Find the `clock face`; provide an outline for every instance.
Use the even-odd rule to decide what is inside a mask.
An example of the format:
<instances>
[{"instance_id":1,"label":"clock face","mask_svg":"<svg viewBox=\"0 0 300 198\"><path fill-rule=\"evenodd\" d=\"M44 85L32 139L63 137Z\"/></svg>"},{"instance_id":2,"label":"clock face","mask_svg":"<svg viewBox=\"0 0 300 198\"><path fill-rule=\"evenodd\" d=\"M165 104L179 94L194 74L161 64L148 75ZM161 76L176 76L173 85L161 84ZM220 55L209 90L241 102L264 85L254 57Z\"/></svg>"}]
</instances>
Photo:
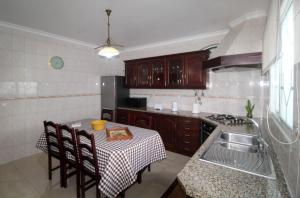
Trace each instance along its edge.
<instances>
[{"instance_id":1,"label":"clock face","mask_svg":"<svg viewBox=\"0 0 300 198\"><path fill-rule=\"evenodd\" d=\"M51 57L51 58L49 62L52 67L53 68L58 70L63 68L64 64L64 62L62 58L58 56L55 56Z\"/></svg>"}]
</instances>

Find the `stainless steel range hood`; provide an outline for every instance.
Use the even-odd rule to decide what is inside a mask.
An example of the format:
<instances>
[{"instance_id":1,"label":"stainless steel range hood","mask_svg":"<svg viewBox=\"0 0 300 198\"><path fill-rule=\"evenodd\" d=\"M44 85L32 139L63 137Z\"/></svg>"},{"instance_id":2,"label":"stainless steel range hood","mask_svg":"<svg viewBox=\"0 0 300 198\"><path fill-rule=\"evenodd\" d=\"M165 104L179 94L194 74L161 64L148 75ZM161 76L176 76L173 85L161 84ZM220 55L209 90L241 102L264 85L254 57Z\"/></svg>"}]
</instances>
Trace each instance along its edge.
<instances>
[{"instance_id":1,"label":"stainless steel range hood","mask_svg":"<svg viewBox=\"0 0 300 198\"><path fill-rule=\"evenodd\" d=\"M240 22L231 26L229 31L215 50L211 50L210 59L204 62L204 67L211 70L216 71L222 71L225 69L226 71L233 70L239 70L260 69L262 65L262 42L266 20L265 16L258 17L247 19Z\"/></svg>"}]
</instances>

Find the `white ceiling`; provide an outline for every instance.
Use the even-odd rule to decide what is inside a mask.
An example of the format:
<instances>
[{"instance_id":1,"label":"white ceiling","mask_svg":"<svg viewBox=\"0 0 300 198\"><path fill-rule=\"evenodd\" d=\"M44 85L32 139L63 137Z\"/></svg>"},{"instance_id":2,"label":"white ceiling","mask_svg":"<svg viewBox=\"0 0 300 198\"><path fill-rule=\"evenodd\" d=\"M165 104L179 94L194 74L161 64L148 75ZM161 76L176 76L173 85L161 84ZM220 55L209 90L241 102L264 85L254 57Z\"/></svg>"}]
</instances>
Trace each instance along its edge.
<instances>
[{"instance_id":1,"label":"white ceiling","mask_svg":"<svg viewBox=\"0 0 300 198\"><path fill-rule=\"evenodd\" d=\"M126 48L140 46L163 41L196 35L204 33L218 31L227 28L229 23L235 19L244 15L249 12L258 11L267 11L270 0L0 0L0 20L15 24L32 28L94 44L102 44L106 39L106 33L107 29L106 24L107 20L105 11L106 7L112 9L111 22L112 39L116 42L125 45Z\"/></svg>"}]
</instances>

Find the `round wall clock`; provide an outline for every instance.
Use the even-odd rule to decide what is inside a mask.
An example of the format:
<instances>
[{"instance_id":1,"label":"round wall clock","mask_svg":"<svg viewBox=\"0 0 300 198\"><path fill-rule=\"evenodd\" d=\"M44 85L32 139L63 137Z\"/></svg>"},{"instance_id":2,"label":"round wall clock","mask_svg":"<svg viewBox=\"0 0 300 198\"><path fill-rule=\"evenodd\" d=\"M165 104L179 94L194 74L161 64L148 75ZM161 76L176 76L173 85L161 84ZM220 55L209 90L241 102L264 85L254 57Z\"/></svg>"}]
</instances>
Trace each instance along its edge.
<instances>
[{"instance_id":1,"label":"round wall clock","mask_svg":"<svg viewBox=\"0 0 300 198\"><path fill-rule=\"evenodd\" d=\"M58 70L63 68L64 64L64 62L62 58L58 56L54 56L50 58L49 63L51 66L53 68Z\"/></svg>"}]
</instances>

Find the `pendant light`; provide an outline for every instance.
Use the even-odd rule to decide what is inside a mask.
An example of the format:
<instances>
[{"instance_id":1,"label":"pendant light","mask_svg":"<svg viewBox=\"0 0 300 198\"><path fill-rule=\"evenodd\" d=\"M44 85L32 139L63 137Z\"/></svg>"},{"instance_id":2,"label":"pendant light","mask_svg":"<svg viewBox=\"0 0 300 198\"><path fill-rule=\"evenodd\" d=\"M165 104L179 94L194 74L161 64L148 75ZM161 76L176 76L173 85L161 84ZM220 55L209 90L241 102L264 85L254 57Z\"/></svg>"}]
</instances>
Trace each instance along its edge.
<instances>
[{"instance_id":1,"label":"pendant light","mask_svg":"<svg viewBox=\"0 0 300 198\"><path fill-rule=\"evenodd\" d=\"M109 9L107 9L105 10L108 18L108 24L107 22L108 28L108 37L105 44L102 45L94 49L99 50L98 55L105 57L110 59L111 58L120 54L120 52L114 47L123 47L122 45L114 44L113 44L111 39L110 36L110 23L109 18L112 11Z\"/></svg>"}]
</instances>

